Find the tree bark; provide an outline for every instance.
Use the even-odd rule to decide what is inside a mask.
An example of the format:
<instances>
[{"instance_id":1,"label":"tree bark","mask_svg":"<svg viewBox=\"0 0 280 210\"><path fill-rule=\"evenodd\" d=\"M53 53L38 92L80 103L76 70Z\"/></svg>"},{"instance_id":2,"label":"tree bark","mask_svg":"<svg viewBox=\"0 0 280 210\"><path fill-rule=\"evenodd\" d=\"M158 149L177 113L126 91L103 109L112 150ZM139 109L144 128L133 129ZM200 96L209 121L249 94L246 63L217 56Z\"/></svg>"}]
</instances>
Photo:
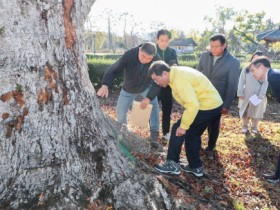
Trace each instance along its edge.
<instances>
[{"instance_id":1,"label":"tree bark","mask_svg":"<svg viewBox=\"0 0 280 210\"><path fill-rule=\"evenodd\" d=\"M96 95L88 76L86 60L83 47L83 27L85 19L95 0L60 0L56 1L32 0L1 0L0 8L0 102L0 209L85 209L89 202L102 201L104 205L110 205L117 209L168 209L172 207L171 202L166 193L155 177L140 171L136 165L131 163L118 146L118 135L115 126L105 117L100 109Z\"/></svg>"}]
</instances>

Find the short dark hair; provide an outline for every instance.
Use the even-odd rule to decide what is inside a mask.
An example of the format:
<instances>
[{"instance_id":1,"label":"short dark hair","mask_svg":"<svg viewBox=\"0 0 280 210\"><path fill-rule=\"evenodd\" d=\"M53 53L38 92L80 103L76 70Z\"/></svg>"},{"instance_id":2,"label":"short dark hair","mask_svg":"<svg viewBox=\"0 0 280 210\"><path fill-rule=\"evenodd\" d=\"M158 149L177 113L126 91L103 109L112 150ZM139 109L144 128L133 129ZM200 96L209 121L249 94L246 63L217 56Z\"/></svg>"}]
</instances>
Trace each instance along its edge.
<instances>
[{"instance_id":1,"label":"short dark hair","mask_svg":"<svg viewBox=\"0 0 280 210\"><path fill-rule=\"evenodd\" d=\"M259 56L264 56L264 53L262 51L258 50L254 52L251 57L250 61L252 61L254 56L256 55Z\"/></svg>"},{"instance_id":2,"label":"short dark hair","mask_svg":"<svg viewBox=\"0 0 280 210\"><path fill-rule=\"evenodd\" d=\"M255 59L249 64L249 68L253 65L257 67L262 64L264 67L271 68L271 66L270 62L268 58L264 56L260 56L262 57L259 57Z\"/></svg>"},{"instance_id":3,"label":"short dark hair","mask_svg":"<svg viewBox=\"0 0 280 210\"><path fill-rule=\"evenodd\" d=\"M172 36L171 32L165 29L162 29L158 31L157 34L157 38L158 40L160 36L163 35L167 35L170 40Z\"/></svg>"},{"instance_id":4,"label":"short dark hair","mask_svg":"<svg viewBox=\"0 0 280 210\"><path fill-rule=\"evenodd\" d=\"M220 41L223 46L226 42L226 39L224 34L215 34L211 36L209 40L212 41Z\"/></svg>"},{"instance_id":5,"label":"short dark hair","mask_svg":"<svg viewBox=\"0 0 280 210\"><path fill-rule=\"evenodd\" d=\"M251 57L250 61L251 63L255 55L260 56L264 56L264 53L261 51L258 50L254 52ZM249 73L250 72L249 65L246 69L246 73Z\"/></svg>"},{"instance_id":6,"label":"short dark hair","mask_svg":"<svg viewBox=\"0 0 280 210\"><path fill-rule=\"evenodd\" d=\"M147 42L143 44L142 44L141 48L140 46L141 51L146 53L151 56L155 56L157 53L157 49L155 44L151 42Z\"/></svg>"},{"instance_id":7,"label":"short dark hair","mask_svg":"<svg viewBox=\"0 0 280 210\"><path fill-rule=\"evenodd\" d=\"M150 76L154 73L158 76L161 76L163 72L163 71L170 72L170 66L163 61L157 61L153 62L149 68L148 73L149 77Z\"/></svg>"}]
</instances>

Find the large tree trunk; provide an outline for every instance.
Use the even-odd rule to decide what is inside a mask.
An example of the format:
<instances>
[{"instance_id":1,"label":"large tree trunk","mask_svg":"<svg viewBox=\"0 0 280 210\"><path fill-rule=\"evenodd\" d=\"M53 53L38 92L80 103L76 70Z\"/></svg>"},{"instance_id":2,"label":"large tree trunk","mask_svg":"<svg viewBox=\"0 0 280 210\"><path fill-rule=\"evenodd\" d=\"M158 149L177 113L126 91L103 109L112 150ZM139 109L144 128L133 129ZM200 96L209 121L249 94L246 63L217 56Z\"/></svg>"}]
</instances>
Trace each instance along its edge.
<instances>
[{"instance_id":1,"label":"large tree trunk","mask_svg":"<svg viewBox=\"0 0 280 210\"><path fill-rule=\"evenodd\" d=\"M129 162L118 146L111 123L102 115L95 93L88 76L86 59L83 50L83 22L95 0L59 0L55 1L33 0L1 0L0 5L0 98L0 115L1 119L0 132L0 209L83 209L88 203L89 197L93 201L100 199L107 205L112 205L117 209L144 209L171 208L170 200L158 181L153 177L146 174L137 173L137 167Z\"/></svg>"}]
</instances>

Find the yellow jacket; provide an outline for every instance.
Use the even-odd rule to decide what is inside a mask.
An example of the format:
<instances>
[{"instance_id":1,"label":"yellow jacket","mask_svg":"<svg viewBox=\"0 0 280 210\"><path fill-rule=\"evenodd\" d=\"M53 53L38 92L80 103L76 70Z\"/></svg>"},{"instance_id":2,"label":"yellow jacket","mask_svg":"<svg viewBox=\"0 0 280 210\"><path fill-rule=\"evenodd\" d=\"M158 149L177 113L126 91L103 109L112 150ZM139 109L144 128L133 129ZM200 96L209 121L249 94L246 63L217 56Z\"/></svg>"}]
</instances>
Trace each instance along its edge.
<instances>
[{"instance_id":1,"label":"yellow jacket","mask_svg":"<svg viewBox=\"0 0 280 210\"><path fill-rule=\"evenodd\" d=\"M207 77L200 72L196 70L189 67L176 66L172 66L170 73L169 84L172 89L172 94L176 101L185 108L185 110L182 116L180 127L184 129L188 130L190 126L193 122L199 110L211 110L221 106L223 102L218 92L212 84Z\"/></svg>"}]
</instances>

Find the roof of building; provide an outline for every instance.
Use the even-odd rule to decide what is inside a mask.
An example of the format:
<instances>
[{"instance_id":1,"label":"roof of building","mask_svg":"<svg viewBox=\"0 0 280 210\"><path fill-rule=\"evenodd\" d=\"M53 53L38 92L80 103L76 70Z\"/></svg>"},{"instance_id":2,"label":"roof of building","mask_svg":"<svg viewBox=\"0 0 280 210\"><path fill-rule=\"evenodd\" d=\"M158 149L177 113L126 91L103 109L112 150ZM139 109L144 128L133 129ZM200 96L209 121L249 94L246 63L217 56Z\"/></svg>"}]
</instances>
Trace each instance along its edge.
<instances>
[{"instance_id":1,"label":"roof of building","mask_svg":"<svg viewBox=\"0 0 280 210\"><path fill-rule=\"evenodd\" d=\"M280 26L276 29L272 30L258 34L257 37L258 40L263 40L267 41L272 42L280 41Z\"/></svg>"},{"instance_id":2,"label":"roof of building","mask_svg":"<svg viewBox=\"0 0 280 210\"><path fill-rule=\"evenodd\" d=\"M182 39L174 39L170 44L170 46L197 46L197 43L191 38L184 38Z\"/></svg>"}]
</instances>

